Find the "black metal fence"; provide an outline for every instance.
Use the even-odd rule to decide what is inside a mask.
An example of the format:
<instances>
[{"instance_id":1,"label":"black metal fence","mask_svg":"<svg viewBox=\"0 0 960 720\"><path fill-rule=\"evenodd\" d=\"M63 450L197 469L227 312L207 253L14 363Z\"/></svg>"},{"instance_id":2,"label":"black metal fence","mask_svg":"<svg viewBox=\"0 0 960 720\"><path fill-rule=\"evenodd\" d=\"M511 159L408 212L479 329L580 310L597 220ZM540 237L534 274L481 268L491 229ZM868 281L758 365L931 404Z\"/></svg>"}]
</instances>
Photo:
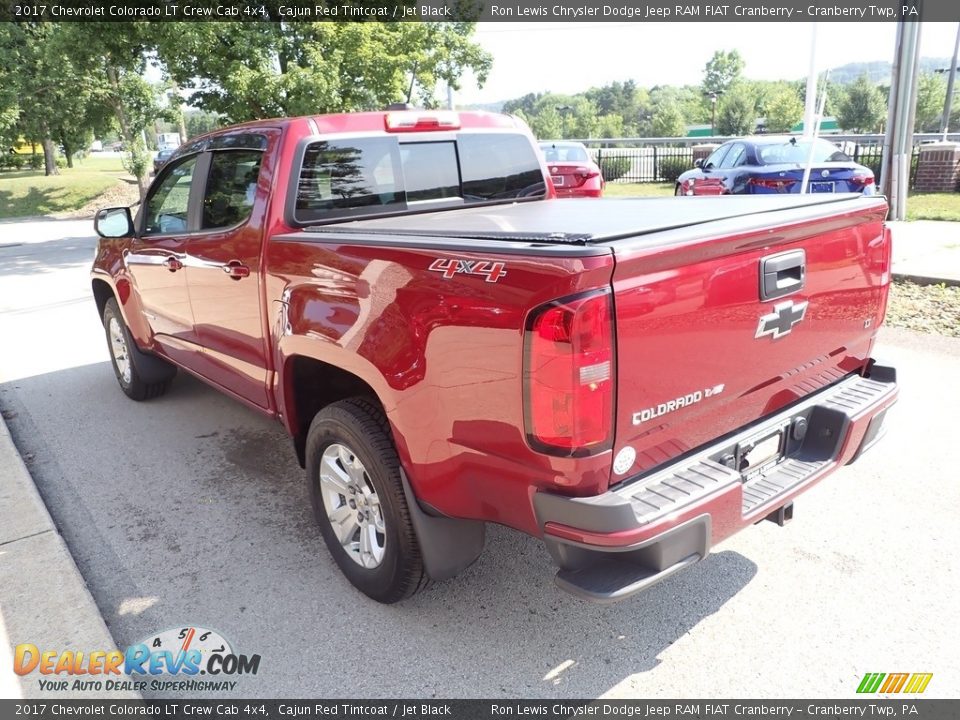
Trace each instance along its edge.
<instances>
[{"instance_id":1,"label":"black metal fence","mask_svg":"<svg viewBox=\"0 0 960 720\"><path fill-rule=\"evenodd\" d=\"M663 145L665 139L651 138L647 139L609 139L601 141L585 141L608 182L637 183L673 183L681 173L694 167L694 147L690 145ZM847 139L838 140L837 145L857 162L871 169L879 184L882 159L882 143L870 137L866 143ZM914 185L918 165L921 143L917 137L912 148L910 179L910 188ZM837 142L836 138L825 138Z\"/></svg>"}]
</instances>

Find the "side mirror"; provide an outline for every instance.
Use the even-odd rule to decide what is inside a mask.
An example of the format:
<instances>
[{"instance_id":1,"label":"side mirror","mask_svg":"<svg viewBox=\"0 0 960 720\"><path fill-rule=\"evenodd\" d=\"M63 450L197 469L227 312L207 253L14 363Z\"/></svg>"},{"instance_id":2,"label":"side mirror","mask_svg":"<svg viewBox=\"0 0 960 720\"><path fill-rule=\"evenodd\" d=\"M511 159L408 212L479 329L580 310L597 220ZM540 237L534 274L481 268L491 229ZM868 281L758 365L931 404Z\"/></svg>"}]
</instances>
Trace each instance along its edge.
<instances>
[{"instance_id":1,"label":"side mirror","mask_svg":"<svg viewBox=\"0 0 960 720\"><path fill-rule=\"evenodd\" d=\"M103 238L117 238L130 236L134 234L133 221L128 207L100 209L95 215L94 224L95 231Z\"/></svg>"},{"instance_id":2,"label":"side mirror","mask_svg":"<svg viewBox=\"0 0 960 720\"><path fill-rule=\"evenodd\" d=\"M702 168L704 163L704 159L703 158L699 158L694 161L694 167L697 168Z\"/></svg>"}]
</instances>

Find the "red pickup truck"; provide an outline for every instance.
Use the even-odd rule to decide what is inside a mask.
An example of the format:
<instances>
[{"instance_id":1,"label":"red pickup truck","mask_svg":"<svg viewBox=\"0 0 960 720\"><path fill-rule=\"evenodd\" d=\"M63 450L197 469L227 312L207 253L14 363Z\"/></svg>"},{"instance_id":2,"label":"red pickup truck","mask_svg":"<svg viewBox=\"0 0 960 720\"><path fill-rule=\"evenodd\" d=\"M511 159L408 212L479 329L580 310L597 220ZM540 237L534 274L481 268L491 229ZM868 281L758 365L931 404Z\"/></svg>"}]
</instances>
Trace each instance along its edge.
<instances>
[{"instance_id":1,"label":"red pickup truck","mask_svg":"<svg viewBox=\"0 0 960 720\"><path fill-rule=\"evenodd\" d=\"M763 518L786 522L796 496L874 444L897 393L895 371L870 357L884 315L890 275L891 246L884 198L853 195L559 200L527 127L513 118L496 114L404 111L318 116L257 122L214 132L181 146L159 174L134 217L126 207L99 211L95 222L101 239L92 272L93 291L121 389L136 401L164 394L179 367L286 426L306 475L316 519L333 558L353 585L377 601L394 602L471 564L483 549L485 522L501 523L542 539L559 568L556 583L579 597L606 603L626 597L705 557L714 544Z\"/></svg>"}]
</instances>

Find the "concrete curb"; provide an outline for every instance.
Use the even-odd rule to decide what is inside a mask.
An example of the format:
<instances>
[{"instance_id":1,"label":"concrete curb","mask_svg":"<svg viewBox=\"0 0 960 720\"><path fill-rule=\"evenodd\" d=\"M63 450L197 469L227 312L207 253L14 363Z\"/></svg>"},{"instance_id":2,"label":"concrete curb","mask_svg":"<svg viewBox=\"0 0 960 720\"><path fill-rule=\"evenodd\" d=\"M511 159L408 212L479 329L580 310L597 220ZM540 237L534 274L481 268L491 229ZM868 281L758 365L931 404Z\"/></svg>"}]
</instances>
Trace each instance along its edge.
<instances>
[{"instance_id":1,"label":"concrete curb","mask_svg":"<svg viewBox=\"0 0 960 720\"><path fill-rule=\"evenodd\" d=\"M942 284L948 286L960 286L960 280L953 278L941 278L924 275L905 273L900 273L894 272L892 275L894 280L909 281L921 285L938 285Z\"/></svg>"},{"instance_id":2,"label":"concrete curb","mask_svg":"<svg viewBox=\"0 0 960 720\"><path fill-rule=\"evenodd\" d=\"M14 649L20 643L35 644L40 651L82 651L87 658L92 651L114 651L117 647L63 539L56 528L14 443L5 422L0 418L0 669L0 697L31 699L35 698L56 699L107 697L106 690L72 690L74 681L121 679L87 675L72 676L67 674L41 675L37 669L23 677L12 672ZM40 691L39 679L68 682L66 691ZM141 700L139 692L111 692L108 697L119 700Z\"/></svg>"}]
</instances>

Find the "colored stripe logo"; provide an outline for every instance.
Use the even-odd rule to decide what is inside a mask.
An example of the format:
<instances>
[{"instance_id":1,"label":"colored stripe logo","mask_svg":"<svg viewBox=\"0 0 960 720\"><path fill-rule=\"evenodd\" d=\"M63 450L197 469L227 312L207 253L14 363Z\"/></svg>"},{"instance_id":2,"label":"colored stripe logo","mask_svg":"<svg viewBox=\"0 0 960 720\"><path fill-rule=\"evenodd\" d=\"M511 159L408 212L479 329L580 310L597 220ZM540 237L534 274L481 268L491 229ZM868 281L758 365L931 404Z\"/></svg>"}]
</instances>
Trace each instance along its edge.
<instances>
[{"instance_id":1,"label":"colored stripe logo","mask_svg":"<svg viewBox=\"0 0 960 720\"><path fill-rule=\"evenodd\" d=\"M933 673L866 673L856 691L861 694L866 693L895 694L899 693L912 694L923 693L933 676Z\"/></svg>"}]
</instances>

